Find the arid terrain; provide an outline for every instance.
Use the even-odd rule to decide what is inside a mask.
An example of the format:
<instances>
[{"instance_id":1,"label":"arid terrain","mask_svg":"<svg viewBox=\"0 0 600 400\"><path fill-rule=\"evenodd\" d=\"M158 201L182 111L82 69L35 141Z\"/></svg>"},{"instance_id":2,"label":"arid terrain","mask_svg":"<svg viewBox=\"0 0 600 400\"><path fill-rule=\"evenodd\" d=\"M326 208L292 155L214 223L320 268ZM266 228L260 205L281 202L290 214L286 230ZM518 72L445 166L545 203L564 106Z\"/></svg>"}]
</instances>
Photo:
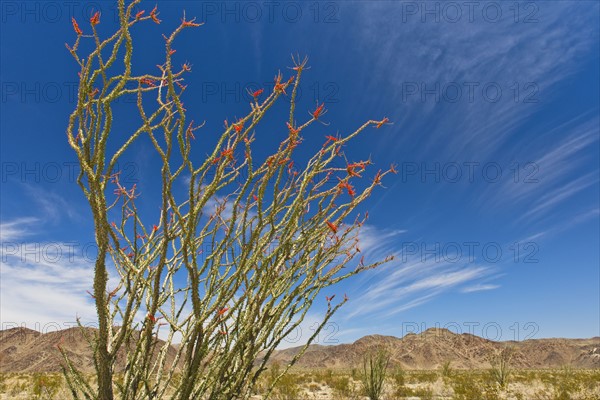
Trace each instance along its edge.
<instances>
[{"instance_id":1,"label":"arid terrain","mask_svg":"<svg viewBox=\"0 0 600 400\"><path fill-rule=\"evenodd\" d=\"M302 369L330 369L349 370L362 364L363 355L376 348L384 348L391 354L390 365L408 369L425 370L438 368L444 363L449 361L455 369L480 369L489 367L489 357L506 346L514 347L513 367L517 369L546 369L567 366L574 368L596 369L600 368L600 337L585 339L534 339L518 342L497 342L468 334L455 334L448 330L432 328L418 334L408 334L402 338L376 335L365 336L351 344L344 344L328 346L318 345L311 345L295 366ZM0 331L0 373L13 372L27 373L44 372L56 372L60 370L61 357L56 346L60 345L87 372L93 372L93 363L90 349L84 336L79 328L75 328L43 334L25 327ZM298 347L277 351L270 360L283 365L290 361L302 347ZM87 334L92 335L95 331L91 328L86 328Z\"/></svg>"},{"instance_id":2,"label":"arid terrain","mask_svg":"<svg viewBox=\"0 0 600 400\"><path fill-rule=\"evenodd\" d=\"M383 399L530 399L543 400L582 399L600 399L600 338L580 339L534 339L517 342L497 342L468 334L455 334L447 330L433 328L418 334L410 334L403 337L372 335L364 337L353 343L332 346L312 345L300 359L295 368L276 385L275 399L365 399L361 387L364 359L377 350L383 350L390 357ZM88 328L84 331L77 328L43 334L30 329L17 328L0 331L0 399L23 398L68 398L59 372L62 360L57 348L59 344L85 372L93 373L93 366L91 352L84 335L93 335L95 330ZM255 399L261 399L264 390L276 372L300 351L300 347L276 351L269 363L270 367L257 389ZM505 348L512 348L509 381L501 386L494 377L491 359ZM125 356L119 358L117 371L122 370Z\"/></svg>"},{"instance_id":3,"label":"arid terrain","mask_svg":"<svg viewBox=\"0 0 600 400\"><path fill-rule=\"evenodd\" d=\"M307 368L350 369L362 364L363 355L373 348L383 347L389 351L392 365L398 365L407 369L436 369L445 362L450 361L455 369L479 369L489 367L489 356L507 346L515 348L514 367L520 369L556 368L568 365L574 368L600 368L600 337L588 339L534 339L518 342L497 342L468 334L455 334L448 330L432 328L418 334L409 334L401 338L390 336L370 335L362 338L351 344L344 344L333 346L311 346L299 361L297 366ZM272 359L283 363L291 359L300 348L293 348L277 352Z\"/></svg>"}]
</instances>

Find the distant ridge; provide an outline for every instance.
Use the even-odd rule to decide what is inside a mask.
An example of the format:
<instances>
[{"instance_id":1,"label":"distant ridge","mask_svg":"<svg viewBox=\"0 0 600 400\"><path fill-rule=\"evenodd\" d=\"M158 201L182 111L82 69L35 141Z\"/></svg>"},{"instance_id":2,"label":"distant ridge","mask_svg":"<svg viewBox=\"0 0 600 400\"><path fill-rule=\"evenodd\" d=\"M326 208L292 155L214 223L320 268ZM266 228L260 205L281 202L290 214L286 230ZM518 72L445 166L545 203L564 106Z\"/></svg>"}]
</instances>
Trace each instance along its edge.
<instances>
[{"instance_id":1,"label":"distant ridge","mask_svg":"<svg viewBox=\"0 0 600 400\"><path fill-rule=\"evenodd\" d=\"M515 353L513 364L515 368L553 368L569 365L575 368L600 368L600 337L585 339L534 339L518 342L513 341L497 342L466 333L456 334L446 329L432 328L418 334L408 334L401 339L393 336L368 335L350 344L342 344L333 346L311 345L295 366L302 368L320 368L347 369L359 367L365 354L377 348L385 348L390 352L392 365L399 365L411 369L433 369L450 360L453 368L468 369L488 368L490 355L508 345L514 347ZM79 327L43 334L27 328L14 328L0 331L0 372L51 372L59 370L62 359L56 347L58 343L84 371L93 372L92 352ZM301 347L296 347L274 352L270 362L287 363L300 351ZM124 368L125 356L120 354L117 363L117 370ZM92 335L97 331L93 328L85 328L85 332ZM169 356L174 356L174 347Z\"/></svg>"},{"instance_id":2,"label":"distant ridge","mask_svg":"<svg viewBox=\"0 0 600 400\"><path fill-rule=\"evenodd\" d=\"M383 348L390 352L392 365L398 365L410 369L433 369L450 360L453 368L468 369L490 368L489 360L492 355L506 346L514 346L515 352L513 363L515 368L533 369L538 368L553 368L569 365L575 368L600 368L600 337L585 339L534 339L518 342L514 341L498 342L482 338L468 333L456 334L446 329L431 328L421 333L412 333L400 338L392 336L370 335L359 339L353 343L330 346L310 346L296 365L301 368L354 368L362 365L363 355L378 348ZM270 361L284 363L290 360L302 347L297 347L276 352Z\"/></svg>"},{"instance_id":3,"label":"distant ridge","mask_svg":"<svg viewBox=\"0 0 600 400\"><path fill-rule=\"evenodd\" d=\"M44 334L27 328L14 328L0 331L0 372L22 372L26 373L41 372L55 372L60 371L60 367L63 362L63 358L57 347L59 345L83 372L93 372L93 353L85 336L92 337L98 330L94 328L83 328L75 327L63 330L50 332ZM126 359L125 351L121 351L117 356L116 371L125 369ZM175 348L167 353L167 362L174 360ZM165 342L159 341L159 346Z\"/></svg>"}]
</instances>

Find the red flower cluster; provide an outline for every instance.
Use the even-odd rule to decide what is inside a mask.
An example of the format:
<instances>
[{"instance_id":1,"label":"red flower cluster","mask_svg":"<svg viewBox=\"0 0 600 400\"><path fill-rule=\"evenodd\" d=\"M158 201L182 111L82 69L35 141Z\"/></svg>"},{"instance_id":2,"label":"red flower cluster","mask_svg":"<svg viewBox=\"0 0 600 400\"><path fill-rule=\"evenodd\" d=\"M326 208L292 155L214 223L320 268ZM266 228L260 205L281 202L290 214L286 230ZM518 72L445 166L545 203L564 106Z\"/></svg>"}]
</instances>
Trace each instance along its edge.
<instances>
[{"instance_id":1,"label":"red flower cluster","mask_svg":"<svg viewBox=\"0 0 600 400\"><path fill-rule=\"evenodd\" d=\"M240 120L241 121L237 121L239 122L233 125L233 126L236 133L240 133L242 131L244 124L244 122Z\"/></svg>"},{"instance_id":2,"label":"red flower cluster","mask_svg":"<svg viewBox=\"0 0 600 400\"><path fill-rule=\"evenodd\" d=\"M311 114L315 120L319 118L323 113L324 109L324 103L322 103L322 104L318 106L312 114Z\"/></svg>"},{"instance_id":3,"label":"red flower cluster","mask_svg":"<svg viewBox=\"0 0 600 400\"><path fill-rule=\"evenodd\" d=\"M343 181L340 181L339 185L338 183L338 188L342 189L346 189L348 193L351 197L354 197L356 193L352 185L351 185L347 182Z\"/></svg>"},{"instance_id":4,"label":"red flower cluster","mask_svg":"<svg viewBox=\"0 0 600 400\"><path fill-rule=\"evenodd\" d=\"M379 128L384 124L390 121L388 119L386 116L384 119L377 124L376 128Z\"/></svg>"},{"instance_id":5,"label":"red flower cluster","mask_svg":"<svg viewBox=\"0 0 600 400\"><path fill-rule=\"evenodd\" d=\"M100 23L100 19L99 21L100 16L100 12L98 11L96 11L90 19L90 24L94 26Z\"/></svg>"},{"instance_id":6,"label":"red flower cluster","mask_svg":"<svg viewBox=\"0 0 600 400\"><path fill-rule=\"evenodd\" d=\"M160 24L161 22L157 17L158 13L155 11L157 11L157 7L156 5L152 11L151 10L150 16L153 21L157 24Z\"/></svg>"},{"instance_id":7,"label":"red flower cluster","mask_svg":"<svg viewBox=\"0 0 600 400\"><path fill-rule=\"evenodd\" d=\"M259 97L264 91L264 89L261 89L257 90L251 93L251 94L255 99Z\"/></svg>"},{"instance_id":8,"label":"red flower cluster","mask_svg":"<svg viewBox=\"0 0 600 400\"><path fill-rule=\"evenodd\" d=\"M337 233L338 227L334 224L329 221L325 221L325 222L331 231L335 234Z\"/></svg>"},{"instance_id":9,"label":"red flower cluster","mask_svg":"<svg viewBox=\"0 0 600 400\"><path fill-rule=\"evenodd\" d=\"M233 156L233 149L227 149L223 151L222 151L220 156L216 158L213 160L213 164L215 164L219 162L222 158L227 158L231 161L233 161L234 157Z\"/></svg>"},{"instance_id":10,"label":"red flower cluster","mask_svg":"<svg viewBox=\"0 0 600 400\"><path fill-rule=\"evenodd\" d=\"M225 314L229 309L228 307L224 307L222 308L218 311L218 315L221 316Z\"/></svg>"},{"instance_id":11,"label":"red flower cluster","mask_svg":"<svg viewBox=\"0 0 600 400\"><path fill-rule=\"evenodd\" d=\"M82 32L78 25L78 24L74 17L72 17L72 21L73 27L75 31L78 36L82 35Z\"/></svg>"},{"instance_id":12,"label":"red flower cluster","mask_svg":"<svg viewBox=\"0 0 600 400\"><path fill-rule=\"evenodd\" d=\"M275 83L274 90L277 92L281 92L286 95L288 94L285 91L285 84L282 84L281 82L282 76L280 72L275 78Z\"/></svg>"},{"instance_id":13,"label":"red flower cluster","mask_svg":"<svg viewBox=\"0 0 600 400\"><path fill-rule=\"evenodd\" d=\"M140 81L140 83L145 85L147 86L154 87L155 85L155 81L151 79L147 78L141 78Z\"/></svg>"},{"instance_id":14,"label":"red flower cluster","mask_svg":"<svg viewBox=\"0 0 600 400\"><path fill-rule=\"evenodd\" d=\"M360 163L356 163L348 164L346 170L347 168L348 175L352 177L360 177L362 176L358 173L364 171L366 163L367 162L358 162ZM362 171L357 172L356 169L360 169Z\"/></svg>"},{"instance_id":15,"label":"red flower cluster","mask_svg":"<svg viewBox=\"0 0 600 400\"><path fill-rule=\"evenodd\" d=\"M298 135L299 131L299 129L295 128L288 122L286 122L286 124L291 134L294 136Z\"/></svg>"}]
</instances>

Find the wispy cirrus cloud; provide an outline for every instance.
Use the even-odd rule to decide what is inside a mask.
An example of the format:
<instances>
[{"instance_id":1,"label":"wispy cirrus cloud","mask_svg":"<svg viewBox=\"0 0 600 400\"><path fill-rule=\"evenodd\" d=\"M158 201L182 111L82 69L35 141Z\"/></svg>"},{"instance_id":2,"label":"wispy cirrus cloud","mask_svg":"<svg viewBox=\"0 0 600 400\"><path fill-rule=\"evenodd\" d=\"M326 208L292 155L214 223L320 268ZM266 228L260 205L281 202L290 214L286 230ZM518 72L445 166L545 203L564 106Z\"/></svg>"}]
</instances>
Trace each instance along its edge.
<instances>
[{"instance_id":1,"label":"wispy cirrus cloud","mask_svg":"<svg viewBox=\"0 0 600 400\"><path fill-rule=\"evenodd\" d=\"M34 209L38 211L39 218L42 218L47 221L52 222L58 222L61 218L65 216L72 220L81 220L81 215L77 210L74 203L68 200L58 192L32 183L23 183L22 187L24 188L25 193L35 205Z\"/></svg>"},{"instance_id":2,"label":"wispy cirrus cloud","mask_svg":"<svg viewBox=\"0 0 600 400\"><path fill-rule=\"evenodd\" d=\"M531 208L523 214L523 219L530 219L546 213L554 207L583 190L598 183L598 179L597 172L592 172L567 183L556 187L547 192L538 199L532 208Z\"/></svg>"},{"instance_id":3,"label":"wispy cirrus cloud","mask_svg":"<svg viewBox=\"0 0 600 400\"><path fill-rule=\"evenodd\" d=\"M39 241L28 241L27 237L40 234L41 219L30 217L24 217L2 222L0 228L2 235L0 250L0 300L2 328L24 325L33 329L58 329L73 325L77 317L81 317L83 321L94 321L95 310L91 297L85 292L91 289L93 273L93 261L85 244L78 243Z\"/></svg>"},{"instance_id":4,"label":"wispy cirrus cloud","mask_svg":"<svg viewBox=\"0 0 600 400\"><path fill-rule=\"evenodd\" d=\"M22 243L18 247L2 248L0 266L2 277L0 282L1 316L3 326L14 325L24 325L31 328L54 324L64 327L75 322L76 317L81 317L83 321L94 321L95 308L86 290L90 290L93 274L93 264L80 255L57 254L56 250L66 251L70 246L66 243Z\"/></svg>"},{"instance_id":5,"label":"wispy cirrus cloud","mask_svg":"<svg viewBox=\"0 0 600 400\"><path fill-rule=\"evenodd\" d=\"M516 170L505 176L503 181L496 186L490 185L482 193L481 198L486 207L501 207L506 205L523 208L517 219L530 222L546 215L562 203L582 191L598 182L598 169L585 168L586 162L590 161L591 152L599 137L598 125L600 121L597 116L589 119L582 115L548 131L540 134L541 138L548 137L560 137L555 143L552 141L542 146L537 145L522 149L516 156L522 159L530 159L527 163L519 166L518 176Z\"/></svg>"},{"instance_id":6,"label":"wispy cirrus cloud","mask_svg":"<svg viewBox=\"0 0 600 400\"><path fill-rule=\"evenodd\" d=\"M11 242L21 240L26 237L32 234L33 226L39 222L39 219L32 217L24 217L6 221L0 222L0 242Z\"/></svg>"},{"instance_id":7,"label":"wispy cirrus cloud","mask_svg":"<svg viewBox=\"0 0 600 400\"><path fill-rule=\"evenodd\" d=\"M414 15L407 14L406 3L382 3L364 5L357 21L358 43L366 48L377 48L377 57L373 63L373 76L387 76L395 104L401 105L394 128L406 134L392 145L385 143L387 151L409 150L414 157L430 157L432 149L440 159L471 159L475 156L481 161L495 155L508 139L518 133L527 120L553 95L555 84L568 78L580 68L579 59L593 49L598 41L598 30L594 20L597 13L569 2L536 3L536 23L516 23L507 6L503 6L503 17L493 24L478 14L471 21L464 12L459 22L453 23L431 17L423 18L420 12ZM384 106L383 100L374 99L374 107ZM418 134L419 140L415 141L409 131ZM414 4L430 7L426 2Z\"/></svg>"},{"instance_id":8,"label":"wispy cirrus cloud","mask_svg":"<svg viewBox=\"0 0 600 400\"><path fill-rule=\"evenodd\" d=\"M447 291L468 283L474 283L481 279L489 277L492 273L491 268L476 265L458 267L450 263L442 263L431 260L425 263L417 259L405 266L393 266L394 270L386 269L385 279L374 283L363 290L354 300L355 305L352 310L345 318L369 315L373 319L384 320L394 315L427 302Z\"/></svg>"},{"instance_id":9,"label":"wispy cirrus cloud","mask_svg":"<svg viewBox=\"0 0 600 400\"><path fill-rule=\"evenodd\" d=\"M462 4L462 17L452 23L442 14L444 6L427 2L381 2L362 6L355 33L359 49L373 49L366 87L384 76L388 87L381 89L386 95L370 98L369 108L389 110L394 124L391 128L399 133L393 140L381 139L378 152L398 160L413 161L422 169L447 162L498 163L503 171L502 180L492 183L479 179L464 185L453 185L452 190L461 189L466 201L487 217L497 212L514 215L505 224L525 225L535 233L515 232L516 237L557 232L556 222L567 226L574 217L598 206L589 202L574 202L598 184L597 156L592 153L600 135L596 100L582 102L582 108L571 108L563 101L560 112L554 111L562 96L572 94L569 79L589 66L590 60L595 60L600 37L597 20L599 4L584 8L574 2L514 3L499 4L503 16L492 23L482 15L483 2L471 19ZM431 205L442 202L448 185L443 182L429 186L426 195ZM515 19L508 7L534 7L532 20ZM519 182L515 182L512 169L516 162L520 169ZM397 193L400 185L393 185L387 197ZM536 183L523 183L527 177L536 179Z\"/></svg>"},{"instance_id":10,"label":"wispy cirrus cloud","mask_svg":"<svg viewBox=\"0 0 600 400\"><path fill-rule=\"evenodd\" d=\"M464 293L469 293L483 291L492 290L496 289L500 287L500 285L492 284L477 284L475 285L466 287L460 291Z\"/></svg>"},{"instance_id":11,"label":"wispy cirrus cloud","mask_svg":"<svg viewBox=\"0 0 600 400\"><path fill-rule=\"evenodd\" d=\"M466 285L475 286L494 278L495 268L468 262L460 263L449 258L441 259L435 256L425 257L421 254L403 254L402 239L407 230L385 230L370 226L364 226L359 235L361 248L370 260L378 260L394 254L396 260L365 273L355 279L353 284L348 287L352 306L350 312L343 308L339 317L345 321L355 318L359 319L368 316L371 321L379 321L383 324L388 318L401 312L422 305L447 292Z\"/></svg>"}]
</instances>

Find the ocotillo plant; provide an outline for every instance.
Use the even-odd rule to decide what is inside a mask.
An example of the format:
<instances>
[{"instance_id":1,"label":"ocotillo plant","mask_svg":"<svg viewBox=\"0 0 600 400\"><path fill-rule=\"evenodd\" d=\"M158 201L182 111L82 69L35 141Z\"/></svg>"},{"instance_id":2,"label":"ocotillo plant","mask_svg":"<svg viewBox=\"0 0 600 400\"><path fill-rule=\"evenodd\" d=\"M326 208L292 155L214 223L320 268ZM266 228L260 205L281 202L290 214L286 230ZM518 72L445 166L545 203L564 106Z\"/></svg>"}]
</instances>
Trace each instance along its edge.
<instances>
[{"instance_id":1,"label":"ocotillo plant","mask_svg":"<svg viewBox=\"0 0 600 400\"><path fill-rule=\"evenodd\" d=\"M364 394L371 400L381 400L384 389L384 385L391 356L386 349L381 348L374 352L370 352L363 357L362 385Z\"/></svg>"},{"instance_id":2,"label":"ocotillo plant","mask_svg":"<svg viewBox=\"0 0 600 400\"><path fill-rule=\"evenodd\" d=\"M490 358L491 369L490 372L493 379L500 387L504 387L507 385L509 378L512 373L512 361L515 354L514 348L510 347L506 347L493 354Z\"/></svg>"},{"instance_id":3,"label":"ocotillo plant","mask_svg":"<svg viewBox=\"0 0 600 400\"><path fill-rule=\"evenodd\" d=\"M77 181L91 207L98 250L93 279L93 293L98 319L98 333L89 338L94 354L97 383L91 384L64 352L64 372L74 398L113 399L220 399L247 398L277 345L299 326L319 293L325 288L388 260L366 263L359 256L358 231L365 218L354 212L392 169L376 172L359 192L350 183L363 177L371 161L348 162L342 147L370 126L380 128L387 120L370 120L344 136L329 136L301 170L291 168L296 148L301 145L303 132L326 114L322 103L303 122L296 118L296 93L307 60L294 59L293 75L286 79L278 73L272 92L254 91L247 115L225 126L215 146L198 166L190 154L199 127L188 121L182 98L185 88L183 76L191 70L188 64L176 69L172 59L176 39L184 30L202 25L184 17L177 29L165 36L164 61L155 72L133 75L134 44L132 29L143 22L161 24L157 9L133 12L142 0L118 0L119 28L103 40L97 30L102 18L97 12L85 26L74 19L75 43L67 47L79 66L80 79L76 106L68 121L67 138L82 168ZM136 186L126 187L119 177L118 162L143 136L149 139L161 164L160 216L149 222L138 209ZM265 115L282 96L289 96L290 108L286 124L280 127L281 141L276 152L260 162L253 155L254 133ZM142 123L125 137L113 134L113 111L119 98L134 96ZM336 303L330 298L321 324L307 341L308 346L335 312L347 301L346 297ZM186 197L183 201L174 194L175 182L190 181ZM126 368L116 376L117 354L126 354ZM109 259L114 266L117 285L108 287ZM281 372L282 377L304 352L300 352ZM157 100L152 109L147 106L148 95ZM182 341L180 347L170 347L176 337ZM157 339L162 326L164 342ZM217 203L216 211L206 206ZM118 222L110 221L118 213Z\"/></svg>"}]
</instances>

